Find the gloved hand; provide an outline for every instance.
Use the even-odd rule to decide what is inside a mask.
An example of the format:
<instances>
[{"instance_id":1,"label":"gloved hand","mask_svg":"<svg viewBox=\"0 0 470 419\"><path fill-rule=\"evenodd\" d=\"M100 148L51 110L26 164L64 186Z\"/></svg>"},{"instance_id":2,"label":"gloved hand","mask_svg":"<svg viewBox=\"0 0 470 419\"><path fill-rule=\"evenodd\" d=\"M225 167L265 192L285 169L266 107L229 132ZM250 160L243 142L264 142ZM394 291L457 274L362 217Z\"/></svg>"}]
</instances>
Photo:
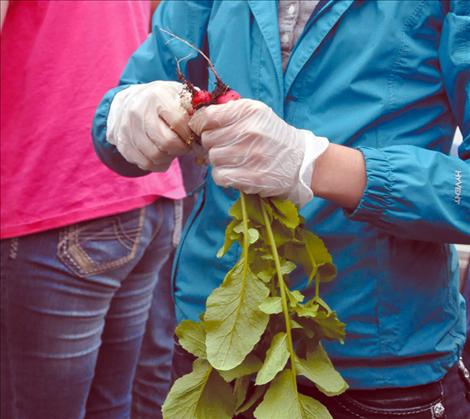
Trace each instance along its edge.
<instances>
[{"instance_id":1,"label":"gloved hand","mask_svg":"<svg viewBox=\"0 0 470 419\"><path fill-rule=\"evenodd\" d=\"M182 83L171 81L156 81L151 83L131 86L117 93L112 101L107 123L107 141L116 146L121 155L129 162L135 164L141 169L161 172L166 171L175 157L189 152L190 148L185 142L194 135L188 127L189 115L181 106L179 95L183 87Z\"/></svg>"},{"instance_id":2,"label":"gloved hand","mask_svg":"<svg viewBox=\"0 0 470 419\"><path fill-rule=\"evenodd\" d=\"M264 103L248 99L241 99L221 105L214 105L198 110L189 123L190 128L201 137L203 146L208 150L209 160L213 167L212 175L215 182L220 186L236 188L248 194L258 194L264 197L276 196L291 200L301 207L314 197L310 185L315 161L326 149L330 143L327 138L315 136L312 132L293 127L280 118Z\"/></svg>"}]
</instances>

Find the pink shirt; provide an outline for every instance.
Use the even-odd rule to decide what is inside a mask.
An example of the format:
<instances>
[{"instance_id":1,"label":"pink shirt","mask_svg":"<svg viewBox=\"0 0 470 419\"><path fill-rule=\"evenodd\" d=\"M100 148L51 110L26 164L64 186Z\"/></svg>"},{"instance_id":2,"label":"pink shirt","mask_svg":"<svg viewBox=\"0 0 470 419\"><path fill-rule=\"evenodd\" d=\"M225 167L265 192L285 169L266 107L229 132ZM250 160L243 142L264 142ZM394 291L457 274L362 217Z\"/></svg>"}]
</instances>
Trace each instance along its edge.
<instances>
[{"instance_id":1,"label":"pink shirt","mask_svg":"<svg viewBox=\"0 0 470 419\"><path fill-rule=\"evenodd\" d=\"M94 151L90 131L94 112L104 93L117 84L119 76L131 54L146 38L150 20L150 5L148 1L133 0L105 1L11 1L1 36L1 239L43 231L81 221L135 209L152 202L160 196L178 199L185 196L179 167L176 161L165 174L153 174L139 178L125 178L114 173L100 162Z\"/></svg>"}]
</instances>

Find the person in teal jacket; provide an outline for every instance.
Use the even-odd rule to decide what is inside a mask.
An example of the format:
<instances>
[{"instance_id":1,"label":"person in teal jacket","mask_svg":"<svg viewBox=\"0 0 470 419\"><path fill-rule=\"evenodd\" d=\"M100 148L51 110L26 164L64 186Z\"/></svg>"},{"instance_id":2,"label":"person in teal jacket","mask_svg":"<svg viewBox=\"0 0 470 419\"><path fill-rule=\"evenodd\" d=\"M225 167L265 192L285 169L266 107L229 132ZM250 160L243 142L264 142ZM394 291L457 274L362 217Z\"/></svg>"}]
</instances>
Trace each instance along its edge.
<instances>
[{"instance_id":1,"label":"person in teal jacket","mask_svg":"<svg viewBox=\"0 0 470 419\"><path fill-rule=\"evenodd\" d=\"M330 343L325 346L332 360L352 389L327 404L335 418L380 417L400 413L401 417L470 417L470 403L465 399L464 364L458 362L465 339L465 304L458 289L458 260L452 243L470 243L470 2L430 0L414 1L320 1L285 57L286 30L280 18L305 2L291 2L295 7L286 9L284 1L189 1L163 1L154 18L152 34L130 59L118 87L106 93L95 114L93 134L96 151L104 163L125 176L141 176L152 170L164 170L175 155L185 153L181 140L195 130L208 150L211 165L199 198L184 230L173 268L173 284L177 318L197 320L211 291L218 286L238 256L239 248L232 248L223 259L214 257L224 240L224 230L229 221L228 209L239 196L235 188L260 195L289 197L300 205L307 226L324 240L338 269L338 279L322 286L322 294L347 325L345 345ZM169 39L159 28L164 28L208 51L220 77L246 99L202 109L191 120L173 121L178 102L169 98L176 87L175 60L194 52L181 42ZM184 74L197 86L213 88L214 80L201 57L181 63ZM457 158L448 155L457 125L464 136ZM302 288L307 283L303 273L295 271L291 282Z\"/></svg>"}]
</instances>

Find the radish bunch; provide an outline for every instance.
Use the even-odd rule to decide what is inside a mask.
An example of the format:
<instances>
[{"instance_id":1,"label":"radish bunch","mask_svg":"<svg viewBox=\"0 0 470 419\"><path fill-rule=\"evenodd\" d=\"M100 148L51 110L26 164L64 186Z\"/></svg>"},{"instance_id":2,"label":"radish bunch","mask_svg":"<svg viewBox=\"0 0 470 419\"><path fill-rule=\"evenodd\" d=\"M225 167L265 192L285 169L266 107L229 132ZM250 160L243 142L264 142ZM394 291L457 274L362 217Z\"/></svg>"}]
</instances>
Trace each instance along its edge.
<instances>
[{"instance_id":1,"label":"radish bunch","mask_svg":"<svg viewBox=\"0 0 470 419\"><path fill-rule=\"evenodd\" d=\"M190 115L198 109L202 107L214 104L223 104L233 100L237 100L240 99L240 94L223 83L218 83L212 92L205 90L198 89L192 85L192 83L187 80L179 73L179 77L185 86L180 94L181 105Z\"/></svg>"},{"instance_id":2,"label":"radish bunch","mask_svg":"<svg viewBox=\"0 0 470 419\"><path fill-rule=\"evenodd\" d=\"M216 87L210 92L206 90L202 90L196 87L188 80L184 76L179 65L179 60L177 60L177 69L176 69L178 78L184 85L182 92L180 94L181 103L183 107L189 114L193 114L198 109L204 106L215 104L223 104L233 100L237 100L241 97L239 93L232 89L226 84L225 84L217 73L209 57L201 50L186 40L164 29L160 28L161 31L171 36L172 38L184 43L199 53L207 62L216 80Z\"/></svg>"},{"instance_id":3,"label":"radish bunch","mask_svg":"<svg viewBox=\"0 0 470 419\"><path fill-rule=\"evenodd\" d=\"M205 311L198 321L185 320L178 325L176 332L180 345L195 358L192 371L176 380L169 392L162 409L163 419L232 419L236 417L267 419L278 417L296 419L333 419L326 407L317 400L299 393L296 376L302 376L310 381L327 396L336 396L345 391L348 385L335 369L320 342L321 339L343 341L345 334L345 326L319 295L320 282L331 281L337 273L332 258L321 239L305 228L303 220L293 202L245 194L240 191L240 199L234 203L229 212L233 219L226 228L224 244L216 255L221 258L237 240L241 248L239 259L225 277L222 283L208 297ZM181 107L190 115L205 106L226 103L240 98L240 94L224 83L218 75L210 59L199 49L180 37L162 29L165 33L189 46L203 56L215 77L216 83L212 91L199 89L184 77L177 60L177 75L183 86L180 96ZM309 278L309 287L315 280L315 296L308 301L300 291L289 289L289 275L298 265L302 266ZM196 161L204 162L204 149L200 144L200 139L194 136L185 143L196 151Z\"/></svg>"}]
</instances>

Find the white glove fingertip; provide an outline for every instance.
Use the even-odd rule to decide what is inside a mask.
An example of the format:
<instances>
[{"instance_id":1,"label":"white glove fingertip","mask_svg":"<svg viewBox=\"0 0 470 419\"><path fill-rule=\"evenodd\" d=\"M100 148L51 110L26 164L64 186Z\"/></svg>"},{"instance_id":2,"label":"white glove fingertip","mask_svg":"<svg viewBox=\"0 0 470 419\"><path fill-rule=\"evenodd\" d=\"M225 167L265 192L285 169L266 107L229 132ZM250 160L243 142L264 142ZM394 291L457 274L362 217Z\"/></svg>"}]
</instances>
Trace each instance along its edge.
<instances>
[{"instance_id":1,"label":"white glove fingertip","mask_svg":"<svg viewBox=\"0 0 470 419\"><path fill-rule=\"evenodd\" d=\"M205 118L204 109L200 109L194 113L188 123L189 128L193 131L196 135L201 136L204 126L204 122Z\"/></svg>"}]
</instances>

